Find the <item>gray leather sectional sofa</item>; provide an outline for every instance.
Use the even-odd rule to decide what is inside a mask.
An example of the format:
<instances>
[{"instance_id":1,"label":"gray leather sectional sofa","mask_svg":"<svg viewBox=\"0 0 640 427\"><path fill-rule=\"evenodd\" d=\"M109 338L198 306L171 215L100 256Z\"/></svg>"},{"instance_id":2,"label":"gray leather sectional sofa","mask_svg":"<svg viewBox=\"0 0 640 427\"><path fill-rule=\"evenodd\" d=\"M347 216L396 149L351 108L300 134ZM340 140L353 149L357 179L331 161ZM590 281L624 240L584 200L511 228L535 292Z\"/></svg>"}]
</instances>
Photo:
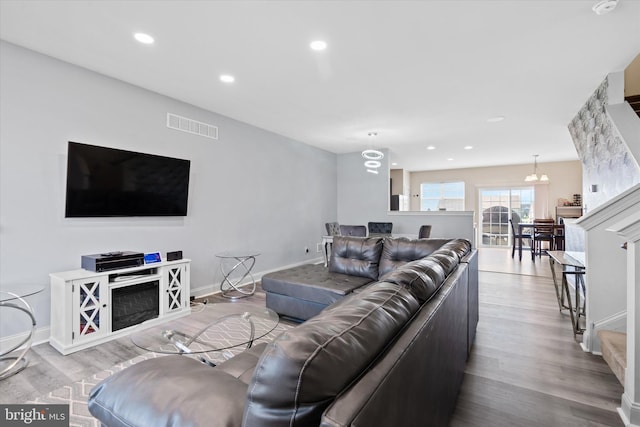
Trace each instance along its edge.
<instances>
[{"instance_id":1,"label":"gray leather sectional sofa","mask_svg":"<svg viewBox=\"0 0 640 427\"><path fill-rule=\"evenodd\" d=\"M347 278L338 276L344 286L331 286L311 292L316 300L309 306L326 305L324 309L301 324L282 333L272 343L256 346L215 367L210 367L188 357L167 356L140 362L104 380L92 390L89 401L89 411L106 426L335 426L446 426L455 405L477 321L477 253L466 240L425 240L354 238L336 238L334 243L332 263L343 266L341 273L379 274L357 287L345 292ZM303 289L289 287L296 295L276 294L296 300L302 299ZM371 254L378 251L378 260Z\"/></svg>"},{"instance_id":2,"label":"gray leather sectional sofa","mask_svg":"<svg viewBox=\"0 0 640 427\"><path fill-rule=\"evenodd\" d=\"M335 236L328 268L320 264L308 264L267 274L262 277L262 287L266 294L266 305L281 315L294 319L305 320L316 315L326 307L353 292L357 292L365 286L374 282L402 264L427 257L439 248L455 250L458 255L466 256L470 253L468 246L458 239L420 239L412 240L405 238L358 238Z\"/></svg>"}]
</instances>

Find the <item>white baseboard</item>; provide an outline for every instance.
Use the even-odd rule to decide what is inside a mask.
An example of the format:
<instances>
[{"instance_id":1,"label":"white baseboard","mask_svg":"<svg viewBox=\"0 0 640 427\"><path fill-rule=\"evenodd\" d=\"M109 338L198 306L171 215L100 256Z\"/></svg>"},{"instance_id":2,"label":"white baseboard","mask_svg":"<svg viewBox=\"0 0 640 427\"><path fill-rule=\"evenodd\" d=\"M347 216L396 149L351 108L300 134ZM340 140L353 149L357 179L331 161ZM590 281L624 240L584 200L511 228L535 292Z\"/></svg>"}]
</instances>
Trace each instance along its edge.
<instances>
[{"instance_id":1,"label":"white baseboard","mask_svg":"<svg viewBox=\"0 0 640 427\"><path fill-rule=\"evenodd\" d=\"M640 427L640 403L631 401L625 392L622 396L621 407L617 408L617 410L625 426L626 427Z\"/></svg>"},{"instance_id":2,"label":"white baseboard","mask_svg":"<svg viewBox=\"0 0 640 427\"><path fill-rule=\"evenodd\" d=\"M579 344L583 352L590 352L589 348L587 346L584 342L580 342L580 344ZM591 353L595 355L602 356L602 352L600 351L591 351Z\"/></svg>"},{"instance_id":3,"label":"white baseboard","mask_svg":"<svg viewBox=\"0 0 640 427\"><path fill-rule=\"evenodd\" d=\"M307 264L317 264L324 263L324 258L320 257L291 264L264 271L254 273L252 272L253 277L255 278L256 282L261 280L263 275L273 272L296 267ZM217 282L198 287L193 287L193 282L191 285L191 296L198 298L214 294L220 293L220 282ZM245 280L237 286L246 286L252 283L250 278L245 278Z\"/></svg>"},{"instance_id":4,"label":"white baseboard","mask_svg":"<svg viewBox=\"0 0 640 427\"><path fill-rule=\"evenodd\" d=\"M28 332L24 332L6 337L0 339L0 351L3 352L17 345L22 341L28 336ZM32 338L32 346L40 344L49 342L50 334L50 326L40 328L36 328L36 329Z\"/></svg>"},{"instance_id":5,"label":"white baseboard","mask_svg":"<svg viewBox=\"0 0 640 427\"><path fill-rule=\"evenodd\" d=\"M592 326L588 344L588 351L594 354L601 354L601 344L596 332L600 330L608 330L620 332L626 332L627 311L625 310L600 320L596 322L592 322Z\"/></svg>"}]
</instances>

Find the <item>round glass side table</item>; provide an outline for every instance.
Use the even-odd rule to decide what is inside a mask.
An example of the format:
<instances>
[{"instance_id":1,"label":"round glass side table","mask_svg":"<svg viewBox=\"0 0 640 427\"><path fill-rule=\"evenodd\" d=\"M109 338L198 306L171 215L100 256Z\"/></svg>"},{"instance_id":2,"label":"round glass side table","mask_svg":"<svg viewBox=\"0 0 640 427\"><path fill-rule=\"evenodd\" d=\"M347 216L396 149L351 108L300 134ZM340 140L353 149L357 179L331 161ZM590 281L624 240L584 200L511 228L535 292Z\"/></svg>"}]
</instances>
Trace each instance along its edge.
<instances>
[{"instance_id":1,"label":"round glass side table","mask_svg":"<svg viewBox=\"0 0 640 427\"><path fill-rule=\"evenodd\" d=\"M0 285L0 309L12 309L24 313L27 317L31 327L26 336L17 343L0 352L0 380L5 379L23 370L28 364L28 360L25 356L31 347L33 335L35 333L36 321L32 308L25 299L25 298L43 291L44 287L36 285Z\"/></svg>"},{"instance_id":2,"label":"round glass side table","mask_svg":"<svg viewBox=\"0 0 640 427\"><path fill-rule=\"evenodd\" d=\"M223 279L220 285L222 296L233 299L244 298L255 294L256 287L256 281L251 273L256 261L256 257L260 255L258 252L246 251L241 252L227 251L216 254L216 257L220 259L220 269ZM251 286L249 290L244 289L242 283L248 275L251 280ZM239 269L241 276L232 278L233 273ZM233 264L227 271L225 264Z\"/></svg>"}]
</instances>

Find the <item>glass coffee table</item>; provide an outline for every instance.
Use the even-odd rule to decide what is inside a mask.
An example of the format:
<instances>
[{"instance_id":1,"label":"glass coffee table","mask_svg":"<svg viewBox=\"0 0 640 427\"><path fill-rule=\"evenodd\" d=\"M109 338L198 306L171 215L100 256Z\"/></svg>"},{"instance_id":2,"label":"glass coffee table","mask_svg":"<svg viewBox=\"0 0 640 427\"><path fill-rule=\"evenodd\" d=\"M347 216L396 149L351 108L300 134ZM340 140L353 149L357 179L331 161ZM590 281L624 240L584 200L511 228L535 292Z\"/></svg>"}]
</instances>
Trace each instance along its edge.
<instances>
[{"instance_id":1,"label":"glass coffee table","mask_svg":"<svg viewBox=\"0 0 640 427\"><path fill-rule=\"evenodd\" d=\"M223 303L205 304L202 310L176 320L161 325L149 327L142 323L131 336L132 343L145 350L157 353L172 354L197 354L222 351L241 346L251 347L254 341L263 337L275 329L279 322L279 317L276 312L267 308L244 303ZM207 364L215 366L209 359L201 356L199 360Z\"/></svg>"}]
</instances>

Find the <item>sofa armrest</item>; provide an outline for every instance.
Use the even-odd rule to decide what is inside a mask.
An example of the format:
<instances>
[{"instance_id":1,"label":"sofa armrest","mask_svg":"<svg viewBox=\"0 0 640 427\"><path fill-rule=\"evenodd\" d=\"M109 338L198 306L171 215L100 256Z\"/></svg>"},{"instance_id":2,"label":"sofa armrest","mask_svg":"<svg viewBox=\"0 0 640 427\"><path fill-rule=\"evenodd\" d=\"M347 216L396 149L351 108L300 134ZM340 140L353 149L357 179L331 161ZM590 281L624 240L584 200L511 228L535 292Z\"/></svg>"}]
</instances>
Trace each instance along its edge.
<instances>
[{"instance_id":1,"label":"sofa armrest","mask_svg":"<svg viewBox=\"0 0 640 427\"><path fill-rule=\"evenodd\" d=\"M468 332L469 335L468 342L469 347L468 350L470 354L471 348L475 340L477 325L479 321L479 280L478 253L477 249L472 249L466 256L462 258L461 262L468 265L468 310L469 321Z\"/></svg>"},{"instance_id":2,"label":"sofa armrest","mask_svg":"<svg viewBox=\"0 0 640 427\"><path fill-rule=\"evenodd\" d=\"M219 427L234 425L241 426L244 406L248 386L239 379L221 370L203 364L187 356L163 356L140 362L105 379L91 390L88 403L89 411L106 427L158 426L179 425L183 427L198 426Z\"/></svg>"},{"instance_id":3,"label":"sofa armrest","mask_svg":"<svg viewBox=\"0 0 640 427\"><path fill-rule=\"evenodd\" d=\"M467 286L466 265L462 265L449 276L438 293L425 304L397 338L360 378L343 391L324 412L320 427L371 426L414 426L435 427L446 426L455 406L465 369L467 354Z\"/></svg>"}]
</instances>

